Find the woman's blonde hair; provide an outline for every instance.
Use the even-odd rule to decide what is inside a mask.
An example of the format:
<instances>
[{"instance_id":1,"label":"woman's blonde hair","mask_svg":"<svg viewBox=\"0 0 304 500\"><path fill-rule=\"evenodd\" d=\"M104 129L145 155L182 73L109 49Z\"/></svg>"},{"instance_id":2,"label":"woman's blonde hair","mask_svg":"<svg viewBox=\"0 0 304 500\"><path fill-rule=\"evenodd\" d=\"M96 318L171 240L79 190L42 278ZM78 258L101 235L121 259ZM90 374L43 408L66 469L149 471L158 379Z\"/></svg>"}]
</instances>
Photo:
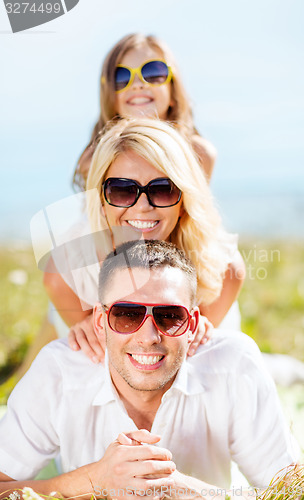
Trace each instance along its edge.
<instances>
[{"instance_id":1,"label":"woman's blonde hair","mask_svg":"<svg viewBox=\"0 0 304 500\"><path fill-rule=\"evenodd\" d=\"M190 135L197 133L193 121L192 112L186 92L182 83L180 75L174 58L170 50L166 44L153 35L146 35L135 33L123 37L110 51L106 57L103 64L100 81L100 115L98 120L94 127L89 144L80 157L73 178L73 184L83 189L84 187L88 169L88 165L99 137L108 121L115 119L120 119L115 109L115 83L114 79L116 66L121 62L124 56L128 51L146 46L158 52L163 60L171 67L173 75L171 82L171 92L172 104L168 109L167 120L174 123L186 133Z\"/></svg>"},{"instance_id":2,"label":"woman's blonde hair","mask_svg":"<svg viewBox=\"0 0 304 500\"><path fill-rule=\"evenodd\" d=\"M95 150L89 171L86 186L87 190L97 190L103 204L102 185L106 179L107 171L115 159L124 152L131 150L146 160L154 167L168 176L182 192L182 198L184 211L170 237L170 241L175 244L191 259L196 268L198 276L198 303L206 305L211 303L220 295L224 275L230 260L227 250L232 236L223 230L220 217L214 203L208 184L189 143L173 126L161 120L146 118L131 118L121 120L113 125L102 137ZM105 219L101 214L100 203L96 203L96 197L88 196L88 212L93 232L103 230L107 227Z\"/></svg>"}]
</instances>

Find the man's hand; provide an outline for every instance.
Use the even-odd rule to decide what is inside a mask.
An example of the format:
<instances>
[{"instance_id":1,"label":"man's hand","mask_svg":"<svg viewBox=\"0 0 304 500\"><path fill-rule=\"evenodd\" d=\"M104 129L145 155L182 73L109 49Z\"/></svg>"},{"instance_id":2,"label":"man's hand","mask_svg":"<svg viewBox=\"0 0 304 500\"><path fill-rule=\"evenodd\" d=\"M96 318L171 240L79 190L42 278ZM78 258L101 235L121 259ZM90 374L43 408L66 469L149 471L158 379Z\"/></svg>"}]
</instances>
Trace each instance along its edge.
<instances>
[{"instance_id":1,"label":"man's hand","mask_svg":"<svg viewBox=\"0 0 304 500\"><path fill-rule=\"evenodd\" d=\"M187 356L192 356L196 351L200 343L201 344L205 344L212 336L213 330L214 328L211 322L204 316L200 315L199 326L199 327L195 336L193 340L190 344L188 349Z\"/></svg>"},{"instance_id":2,"label":"man's hand","mask_svg":"<svg viewBox=\"0 0 304 500\"><path fill-rule=\"evenodd\" d=\"M70 330L68 335L68 339L69 345L72 350L77 351L80 349L90 358L92 362L97 363L104 361L105 351L105 338L97 334L94 328L93 319L93 315L92 313L83 320L75 324Z\"/></svg>"},{"instance_id":3,"label":"man's hand","mask_svg":"<svg viewBox=\"0 0 304 500\"><path fill-rule=\"evenodd\" d=\"M155 446L161 437L152 434L146 430L139 430L128 434L120 434L116 440L107 449L102 459L94 464L91 464L89 473L95 495L110 498L121 499L149 497L149 500L160 496L161 488L166 488L173 484L171 477L172 472L177 468L172 461L172 455L169 450Z\"/></svg>"},{"instance_id":4,"label":"man's hand","mask_svg":"<svg viewBox=\"0 0 304 500\"><path fill-rule=\"evenodd\" d=\"M171 476L173 483L170 487L161 487L161 500L168 500L225 500L228 498L231 500L254 500L256 497L254 488L246 487L245 488L241 487L230 490L210 484L193 477L185 475L177 470L175 470Z\"/></svg>"}]
</instances>

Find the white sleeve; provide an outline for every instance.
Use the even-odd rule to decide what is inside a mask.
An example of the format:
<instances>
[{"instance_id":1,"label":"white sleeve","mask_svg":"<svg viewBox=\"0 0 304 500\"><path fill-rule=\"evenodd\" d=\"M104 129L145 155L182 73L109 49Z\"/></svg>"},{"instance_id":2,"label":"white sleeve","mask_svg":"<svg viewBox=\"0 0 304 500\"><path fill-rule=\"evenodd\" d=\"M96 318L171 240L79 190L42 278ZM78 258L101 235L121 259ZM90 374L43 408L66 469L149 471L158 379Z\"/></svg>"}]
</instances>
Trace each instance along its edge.
<instances>
[{"instance_id":1,"label":"white sleeve","mask_svg":"<svg viewBox=\"0 0 304 500\"><path fill-rule=\"evenodd\" d=\"M57 238L62 243L54 247L51 254L57 270L61 277L79 298L82 304L83 311L89 309L98 301L98 278L100 268L96 252L94 236L87 220L84 216L78 223L71 227L65 232L63 237Z\"/></svg>"},{"instance_id":2,"label":"white sleeve","mask_svg":"<svg viewBox=\"0 0 304 500\"><path fill-rule=\"evenodd\" d=\"M57 455L59 448L59 442L56 430L57 415L60 410L60 401L62 393L62 383L60 370L55 359L49 350L42 349L26 374L17 385L9 398L7 411L0 423L0 471L16 480L33 479L41 469L53 458Z\"/></svg>"},{"instance_id":3,"label":"white sleeve","mask_svg":"<svg viewBox=\"0 0 304 500\"><path fill-rule=\"evenodd\" d=\"M234 396L234 401L231 419L230 448L232 458L238 465L240 470L254 487L266 487L277 472L284 467L296 461L299 456L299 449L285 421L274 383L265 367L258 348L253 355L246 353L239 362L239 369L235 373L235 380L231 380L231 387L235 387Z\"/></svg>"}]
</instances>

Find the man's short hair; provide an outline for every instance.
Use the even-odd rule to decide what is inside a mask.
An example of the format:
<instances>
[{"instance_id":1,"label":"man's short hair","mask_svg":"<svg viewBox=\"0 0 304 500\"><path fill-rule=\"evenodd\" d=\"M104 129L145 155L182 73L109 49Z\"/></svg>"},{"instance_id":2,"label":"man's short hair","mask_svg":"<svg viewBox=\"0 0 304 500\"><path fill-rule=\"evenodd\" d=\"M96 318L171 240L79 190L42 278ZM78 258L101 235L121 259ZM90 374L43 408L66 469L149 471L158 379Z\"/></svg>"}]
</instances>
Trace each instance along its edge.
<instances>
[{"instance_id":1,"label":"man's short hair","mask_svg":"<svg viewBox=\"0 0 304 500\"><path fill-rule=\"evenodd\" d=\"M159 269L165 267L169 267L179 269L185 274L189 285L189 295L191 307L195 303L197 287L197 274L195 268L192 263L186 256L184 252L171 243L157 240L140 240L136 241L129 241L118 246L115 251L107 255L101 267L99 277L99 301L104 304L105 291L109 285L110 280L118 270L139 268L148 269Z\"/></svg>"}]
</instances>

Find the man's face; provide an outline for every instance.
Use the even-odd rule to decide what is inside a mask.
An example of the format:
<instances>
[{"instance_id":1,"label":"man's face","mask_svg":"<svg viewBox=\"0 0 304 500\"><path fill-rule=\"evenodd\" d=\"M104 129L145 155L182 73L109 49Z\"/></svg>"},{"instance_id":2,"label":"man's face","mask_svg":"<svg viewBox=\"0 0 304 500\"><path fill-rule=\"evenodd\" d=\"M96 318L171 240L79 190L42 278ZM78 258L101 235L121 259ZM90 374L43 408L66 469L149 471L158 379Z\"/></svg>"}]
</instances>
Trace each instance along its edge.
<instances>
[{"instance_id":1,"label":"man's face","mask_svg":"<svg viewBox=\"0 0 304 500\"><path fill-rule=\"evenodd\" d=\"M159 332L153 323L151 317L147 318L139 330L130 334L119 334L109 328L105 312L102 319L95 318L105 330L109 360L110 372L114 383L119 391L123 393L127 383L133 390L146 391L160 391L165 392L171 385L186 355L188 344L196 330L198 319L198 311L195 311L194 316L190 323L189 328L183 335L176 337L169 337ZM149 277L141 288L136 290L130 290L130 275L127 269L117 271L109 283L105 299L106 305L111 305L113 301L122 300L141 303L168 304L183 305L190 311L190 293L187 278L181 270L167 267L156 270L150 270ZM132 269L133 279L139 284L144 269ZM98 314L95 309L95 316Z\"/></svg>"}]
</instances>

